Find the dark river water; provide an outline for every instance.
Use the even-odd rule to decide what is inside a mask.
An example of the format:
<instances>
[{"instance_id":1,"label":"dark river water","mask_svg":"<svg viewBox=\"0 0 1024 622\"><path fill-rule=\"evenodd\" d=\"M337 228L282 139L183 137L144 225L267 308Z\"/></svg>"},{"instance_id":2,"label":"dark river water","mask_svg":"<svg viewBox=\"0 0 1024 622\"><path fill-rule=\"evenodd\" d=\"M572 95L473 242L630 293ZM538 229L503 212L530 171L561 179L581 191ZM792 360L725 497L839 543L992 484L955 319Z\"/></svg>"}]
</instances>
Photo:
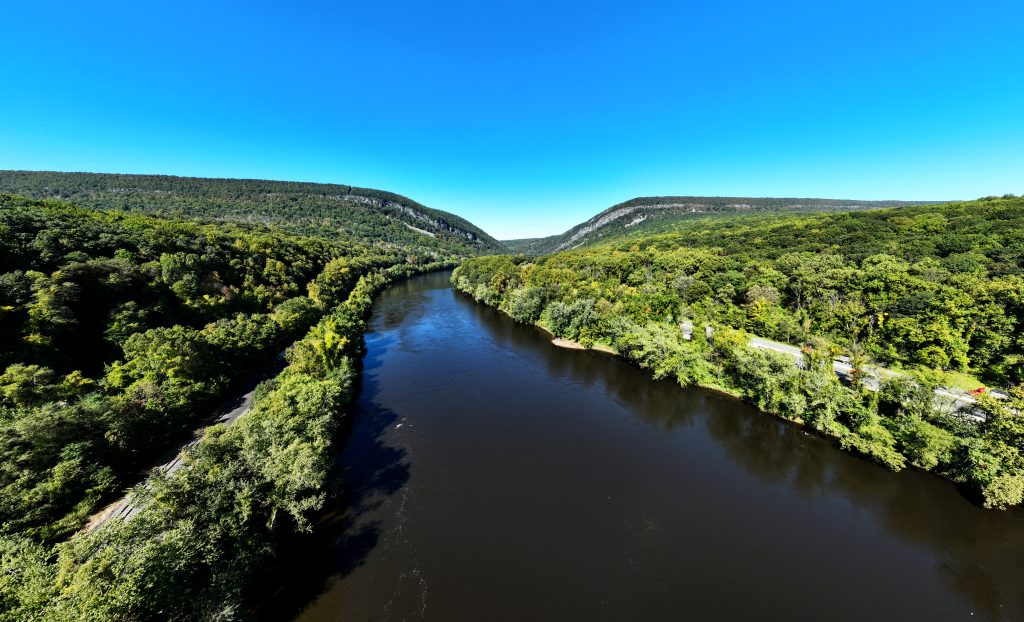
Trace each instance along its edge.
<instances>
[{"instance_id":1,"label":"dark river water","mask_svg":"<svg viewBox=\"0 0 1024 622\"><path fill-rule=\"evenodd\" d=\"M896 475L729 397L651 380L647 373L605 354L557 349L540 330L518 324L450 289L446 272L397 284L379 296L366 340L368 350L354 428L341 456L347 491L308 549L292 553L301 560L289 581L302 587L281 595L282 618L306 622L385 620L487 621L578 620L1024 620L1024 515L981 510L949 483L912 469Z\"/></svg>"}]
</instances>

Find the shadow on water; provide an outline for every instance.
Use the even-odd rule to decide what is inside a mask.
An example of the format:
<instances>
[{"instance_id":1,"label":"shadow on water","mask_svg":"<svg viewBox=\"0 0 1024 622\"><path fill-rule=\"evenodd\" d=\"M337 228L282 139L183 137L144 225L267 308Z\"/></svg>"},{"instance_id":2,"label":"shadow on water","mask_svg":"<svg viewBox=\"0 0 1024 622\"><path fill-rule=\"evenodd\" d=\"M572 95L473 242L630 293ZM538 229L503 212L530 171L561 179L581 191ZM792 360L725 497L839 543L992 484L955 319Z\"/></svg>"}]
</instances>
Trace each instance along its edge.
<instances>
[{"instance_id":1,"label":"shadow on water","mask_svg":"<svg viewBox=\"0 0 1024 622\"><path fill-rule=\"evenodd\" d=\"M335 466L325 507L329 508L316 520L312 534L299 534L281 546L277 563L265 573L260 582L266 588L254 598L253 620L268 621L295 618L316 597L360 567L380 542L382 522L373 516L387 498L400 491L409 479L410 466L404 449L394 447L385 441L385 434L399 420L395 413L374 403L380 386L375 373L382 365L386 354L399 340L387 330L400 326L422 302L422 282L439 282L438 273L430 275L393 284L380 294L374 306L371 331L365 336L366 352L360 364L360 380L355 390L353 417L338 433L345 441L335 457ZM442 274L440 282L447 283L447 275ZM396 299L403 304L387 304Z\"/></svg>"},{"instance_id":2,"label":"shadow on water","mask_svg":"<svg viewBox=\"0 0 1024 622\"><path fill-rule=\"evenodd\" d=\"M372 370L380 366L380 360L389 344L381 339L370 348L363 362L363 380L356 396L356 409L351 425L340 433L347 436L343 449L337 454L332 488L326 505L340 510L327 512L316 521L312 534L298 536L283 546L277 564L268 572L267 583L273 583L272 597L262 597L253 619L270 621L295 618L305 606L334 582L344 578L361 566L380 540L380 522L372 516L387 498L399 491L409 479L409 465L405 450L391 446L384 439L385 432L394 426L397 416L392 411L378 407L371 401L377 386Z\"/></svg>"},{"instance_id":3,"label":"shadow on water","mask_svg":"<svg viewBox=\"0 0 1024 622\"><path fill-rule=\"evenodd\" d=\"M899 473L892 473L880 466L836 449L830 451L821 446L835 443L752 410L751 416L708 418L708 430L733 460L748 473L770 484L786 487L809 499L824 500L839 496L848 503L847 511L865 512L877 518L887 531L902 540L938 553L941 559L940 573L947 584L969 601L985 619L1006 620L1024 619L1024 592L1020 587L1024 550L1021 533L1024 528L1024 512L1019 507L1008 511L984 510L957 489L955 485L932 474L909 468ZM808 537L831 537L827 529L808 525Z\"/></svg>"}]
</instances>

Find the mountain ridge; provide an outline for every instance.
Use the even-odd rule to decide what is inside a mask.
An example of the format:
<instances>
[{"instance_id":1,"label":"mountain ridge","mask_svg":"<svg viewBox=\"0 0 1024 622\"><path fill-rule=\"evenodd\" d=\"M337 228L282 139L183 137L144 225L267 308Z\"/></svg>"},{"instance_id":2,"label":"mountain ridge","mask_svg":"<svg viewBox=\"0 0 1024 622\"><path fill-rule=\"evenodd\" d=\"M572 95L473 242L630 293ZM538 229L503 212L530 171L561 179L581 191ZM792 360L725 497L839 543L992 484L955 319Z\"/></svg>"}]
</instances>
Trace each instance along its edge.
<instances>
[{"instance_id":1,"label":"mountain ridge","mask_svg":"<svg viewBox=\"0 0 1024 622\"><path fill-rule=\"evenodd\" d=\"M238 178L218 178L112 173L0 170L0 193L10 193L38 199L63 199L84 207L167 215L183 215L207 220L285 226L298 233L362 240L381 238L385 243L417 245L427 252L446 246L455 246L469 254L504 252L505 246L477 226L456 214L428 207L410 198L391 192L348 185Z\"/></svg>"},{"instance_id":2,"label":"mountain ridge","mask_svg":"<svg viewBox=\"0 0 1024 622\"><path fill-rule=\"evenodd\" d=\"M712 197L690 196L652 196L634 198L607 208L561 234L537 238L502 240L503 244L514 252L537 254L560 251L587 245L623 234L652 228L655 224L663 226L694 215L770 212L818 212L851 211L942 203L944 201L871 201L836 199L777 197Z\"/></svg>"}]
</instances>

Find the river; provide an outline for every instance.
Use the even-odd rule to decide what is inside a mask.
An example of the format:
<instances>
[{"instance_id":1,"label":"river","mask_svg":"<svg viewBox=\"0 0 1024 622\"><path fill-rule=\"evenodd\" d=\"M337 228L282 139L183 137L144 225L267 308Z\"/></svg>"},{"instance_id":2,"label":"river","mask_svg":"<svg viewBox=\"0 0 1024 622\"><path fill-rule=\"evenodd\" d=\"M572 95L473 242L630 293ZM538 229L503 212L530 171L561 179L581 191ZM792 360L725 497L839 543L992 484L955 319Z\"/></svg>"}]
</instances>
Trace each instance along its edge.
<instances>
[{"instance_id":1,"label":"river","mask_svg":"<svg viewBox=\"0 0 1024 622\"><path fill-rule=\"evenodd\" d=\"M307 547L291 554L294 566L274 616L304 622L412 620L460 621L611 620L1024 620L1024 513L983 511L947 482L912 469L896 474L840 450L832 443L726 396L651 380L648 374L606 354L556 349L538 328L520 325L450 289L447 273L434 273L394 285L379 296L366 338L368 350L352 433L339 458L346 490Z\"/></svg>"}]
</instances>

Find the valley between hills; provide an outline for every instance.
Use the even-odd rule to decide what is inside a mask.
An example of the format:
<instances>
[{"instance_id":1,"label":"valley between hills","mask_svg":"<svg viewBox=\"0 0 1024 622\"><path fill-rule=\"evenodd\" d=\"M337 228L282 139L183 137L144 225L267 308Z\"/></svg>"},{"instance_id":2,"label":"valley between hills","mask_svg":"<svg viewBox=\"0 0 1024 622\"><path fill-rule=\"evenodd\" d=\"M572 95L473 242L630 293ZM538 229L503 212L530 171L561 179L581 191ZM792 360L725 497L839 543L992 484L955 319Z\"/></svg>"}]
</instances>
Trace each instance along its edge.
<instances>
[{"instance_id":1,"label":"valley between hills","mask_svg":"<svg viewBox=\"0 0 1024 622\"><path fill-rule=\"evenodd\" d=\"M496 452L515 451L492 434L521 412L558 407L569 419L550 424L562 441L585 424L556 394L560 385L590 404L624 404L654 429L673 434L676 403L730 417L774 416L773 424L745 423L776 438L773 452L833 463L853 480L934 496L962 525L991 530L1020 551L1021 535L1005 527L1024 502L1024 200L1011 194L950 203L791 198L645 197L614 205L558 236L499 241L466 219L391 192L330 184L141 175L0 171L0 556L0 620L235 619L274 609L260 589L296 563L288 554L332 530L330 515L396 521L389 500L416 490L405 451L429 446L416 430L450 411L461 429L475 429L477 412L492 426L478 432ZM704 412L677 416L710 427L707 437L676 439L694 453L744 442ZM993 579L995 597L974 592L962 568L954 568L963 601L991 613L992 597L1021 612L1020 596ZM871 495L807 467L820 480L813 488L887 513ZM736 459L753 477L788 483L803 500L814 496L785 477L769 477L760 450L744 445ZM682 458L618 428L615 417L594 424L623 435L623 446L668 461ZM588 352L538 350L536 329L577 348L615 354L597 363ZM360 488L358 455L386 451L399 447ZM459 463L476 450L441 429L433 431L456 451ZM931 549L941 540L894 531L887 536ZM481 472L506 473L493 456L476 456ZM1002 568L1006 559L987 549L976 562ZM542 444L536 459L557 463L555 445ZM368 509L357 493L371 489L380 503ZM446 377L462 383L450 393L434 390ZM582 456L599 446L580 431ZM405 392L425 378L420 399ZM790 431L815 439L810 451ZM405 339L417 349L388 350ZM470 481L449 473L450 486Z\"/></svg>"}]
</instances>

